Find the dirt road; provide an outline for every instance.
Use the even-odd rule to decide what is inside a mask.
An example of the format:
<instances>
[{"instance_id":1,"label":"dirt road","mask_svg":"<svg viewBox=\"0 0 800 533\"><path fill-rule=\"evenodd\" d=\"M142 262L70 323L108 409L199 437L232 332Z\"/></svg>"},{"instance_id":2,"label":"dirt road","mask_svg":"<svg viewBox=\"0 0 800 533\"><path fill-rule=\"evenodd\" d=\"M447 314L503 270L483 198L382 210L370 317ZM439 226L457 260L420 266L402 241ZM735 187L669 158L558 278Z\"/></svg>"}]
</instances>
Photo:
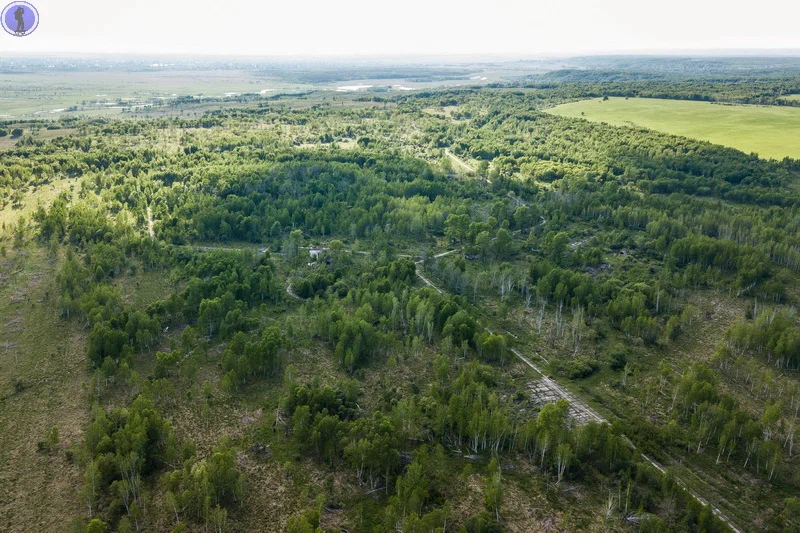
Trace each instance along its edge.
<instances>
[{"instance_id":1,"label":"dirt road","mask_svg":"<svg viewBox=\"0 0 800 533\"><path fill-rule=\"evenodd\" d=\"M155 238L153 221L151 208L149 205L147 208L148 228L148 232L150 236L151 240Z\"/></svg>"},{"instance_id":2,"label":"dirt road","mask_svg":"<svg viewBox=\"0 0 800 533\"><path fill-rule=\"evenodd\" d=\"M475 172L475 169L453 154L450 150L446 148L445 153L455 164L468 172Z\"/></svg>"}]
</instances>

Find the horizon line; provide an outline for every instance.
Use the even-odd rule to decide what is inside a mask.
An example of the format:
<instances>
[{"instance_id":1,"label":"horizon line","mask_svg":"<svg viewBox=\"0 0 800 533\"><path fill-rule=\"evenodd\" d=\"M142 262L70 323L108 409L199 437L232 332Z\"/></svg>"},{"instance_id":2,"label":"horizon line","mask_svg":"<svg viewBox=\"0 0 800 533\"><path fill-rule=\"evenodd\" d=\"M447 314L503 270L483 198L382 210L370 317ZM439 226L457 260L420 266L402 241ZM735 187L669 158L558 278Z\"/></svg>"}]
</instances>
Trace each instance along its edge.
<instances>
[{"instance_id":1,"label":"horizon line","mask_svg":"<svg viewBox=\"0 0 800 533\"><path fill-rule=\"evenodd\" d=\"M101 52L41 50L35 51L2 51L5 60L10 57L54 57L84 59L88 58L107 59L123 57L130 58L174 57L184 59L242 59L249 60L260 59L283 60L396 60L400 59L437 60L482 60L535 61L589 57L787 57L800 57L800 48L779 48L749 47L747 48L718 48L654 49L595 51L523 53L496 52L478 53L451 53L435 52L425 53L347 54L343 53L329 54L320 53L280 54L216 53L157 52Z\"/></svg>"}]
</instances>

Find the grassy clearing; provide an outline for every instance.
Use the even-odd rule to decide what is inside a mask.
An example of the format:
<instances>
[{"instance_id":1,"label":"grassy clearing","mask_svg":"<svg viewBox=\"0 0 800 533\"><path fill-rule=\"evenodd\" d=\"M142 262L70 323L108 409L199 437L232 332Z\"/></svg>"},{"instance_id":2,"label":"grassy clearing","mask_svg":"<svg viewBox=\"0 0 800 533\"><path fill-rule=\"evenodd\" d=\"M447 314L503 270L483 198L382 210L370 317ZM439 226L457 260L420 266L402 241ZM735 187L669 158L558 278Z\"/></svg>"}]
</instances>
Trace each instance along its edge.
<instances>
[{"instance_id":1,"label":"grassy clearing","mask_svg":"<svg viewBox=\"0 0 800 533\"><path fill-rule=\"evenodd\" d=\"M67 461L64 451L69 445L80 440L88 420L88 407L82 387L88 380L85 356L85 332L72 323L60 320L48 298L55 294L54 277L57 260L41 249L31 247L22 251L10 251L7 257L0 259L3 283L0 289L0 392L0 518L0 531L62 531L70 519L85 510L77 497L76 487L81 487L81 472L78 466ZM60 442L50 454L37 451L37 444L54 425L58 428ZM14 387L15 379L22 383L22 387Z\"/></svg>"},{"instance_id":2,"label":"grassy clearing","mask_svg":"<svg viewBox=\"0 0 800 533\"><path fill-rule=\"evenodd\" d=\"M699 139L736 148L745 152L755 152L762 157L781 159L785 157L800 158L800 145L796 142L800 134L800 109L792 107L712 104L704 102L657 99L611 98L606 101L595 99L563 104L548 111L553 114L622 126L638 126L677 135Z\"/></svg>"},{"instance_id":3,"label":"grassy clearing","mask_svg":"<svg viewBox=\"0 0 800 533\"><path fill-rule=\"evenodd\" d=\"M7 229L12 224L16 224L21 216L25 218L29 224L34 213L40 205L46 208L50 206L52 203L62 192L67 191L71 195L73 191L77 189L81 180L65 178L52 181L34 188L23 189L24 196L19 204L14 204L10 202L0 209L0 227Z\"/></svg>"},{"instance_id":4,"label":"grassy clearing","mask_svg":"<svg viewBox=\"0 0 800 533\"><path fill-rule=\"evenodd\" d=\"M122 300L125 305L130 305L139 310L145 310L148 304L162 299L171 293L174 287L170 282L169 272L159 270L140 272L135 275L131 275L123 277L116 281L120 291Z\"/></svg>"},{"instance_id":5,"label":"grassy clearing","mask_svg":"<svg viewBox=\"0 0 800 533\"><path fill-rule=\"evenodd\" d=\"M33 138L40 141L47 141L55 139L59 137L67 137L75 133L77 130L72 128L50 129L41 129L33 135ZM4 137L0 137L0 151L6 150L10 150L16 147L21 138L13 138L10 134ZM20 124L20 126L25 132L23 139L31 135L30 129L30 124Z\"/></svg>"}]
</instances>

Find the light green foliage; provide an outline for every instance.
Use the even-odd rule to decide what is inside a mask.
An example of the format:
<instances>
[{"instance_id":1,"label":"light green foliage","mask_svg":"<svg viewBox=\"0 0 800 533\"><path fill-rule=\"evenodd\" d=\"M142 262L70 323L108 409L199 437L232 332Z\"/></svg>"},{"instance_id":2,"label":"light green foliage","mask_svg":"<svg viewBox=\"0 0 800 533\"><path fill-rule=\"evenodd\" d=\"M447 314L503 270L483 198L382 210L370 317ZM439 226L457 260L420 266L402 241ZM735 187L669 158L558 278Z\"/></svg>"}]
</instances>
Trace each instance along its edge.
<instances>
[{"instance_id":1,"label":"light green foliage","mask_svg":"<svg viewBox=\"0 0 800 533\"><path fill-rule=\"evenodd\" d=\"M183 468L164 475L163 483L167 491L167 501L177 520L192 520L210 525L218 530L227 528L227 508L241 500L245 484L243 476L237 467L235 450L223 444L214 450L209 458L200 460L193 456L184 459Z\"/></svg>"}]
</instances>

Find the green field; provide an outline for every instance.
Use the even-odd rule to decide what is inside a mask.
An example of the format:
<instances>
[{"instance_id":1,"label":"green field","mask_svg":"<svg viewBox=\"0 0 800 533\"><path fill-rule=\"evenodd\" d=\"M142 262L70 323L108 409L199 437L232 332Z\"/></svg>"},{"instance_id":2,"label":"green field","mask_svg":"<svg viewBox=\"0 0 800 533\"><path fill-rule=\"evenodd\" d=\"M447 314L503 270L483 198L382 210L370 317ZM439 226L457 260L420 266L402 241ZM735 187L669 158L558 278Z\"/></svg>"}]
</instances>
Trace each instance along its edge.
<instances>
[{"instance_id":1,"label":"green field","mask_svg":"<svg viewBox=\"0 0 800 533\"><path fill-rule=\"evenodd\" d=\"M704 102L657 99L611 98L605 102L599 99L585 100L561 105L549 110L553 114L624 126L638 126L677 135L694 138L733 147L748 153L754 152L765 158L781 159L785 157L800 158L800 143L796 142L800 135L800 109L789 107L711 104Z\"/></svg>"},{"instance_id":2,"label":"green field","mask_svg":"<svg viewBox=\"0 0 800 533\"><path fill-rule=\"evenodd\" d=\"M124 107L168 100L176 96L201 95L210 98L219 98L246 93L259 93L266 94L284 91L300 91L308 89L311 85L285 82L246 72L232 71L187 71L119 72L54 72L11 74L5 73L0 76L0 119L38 118L43 119L55 119L77 113L96 115L119 115ZM73 106L77 107L76 112L66 110Z\"/></svg>"}]
</instances>

